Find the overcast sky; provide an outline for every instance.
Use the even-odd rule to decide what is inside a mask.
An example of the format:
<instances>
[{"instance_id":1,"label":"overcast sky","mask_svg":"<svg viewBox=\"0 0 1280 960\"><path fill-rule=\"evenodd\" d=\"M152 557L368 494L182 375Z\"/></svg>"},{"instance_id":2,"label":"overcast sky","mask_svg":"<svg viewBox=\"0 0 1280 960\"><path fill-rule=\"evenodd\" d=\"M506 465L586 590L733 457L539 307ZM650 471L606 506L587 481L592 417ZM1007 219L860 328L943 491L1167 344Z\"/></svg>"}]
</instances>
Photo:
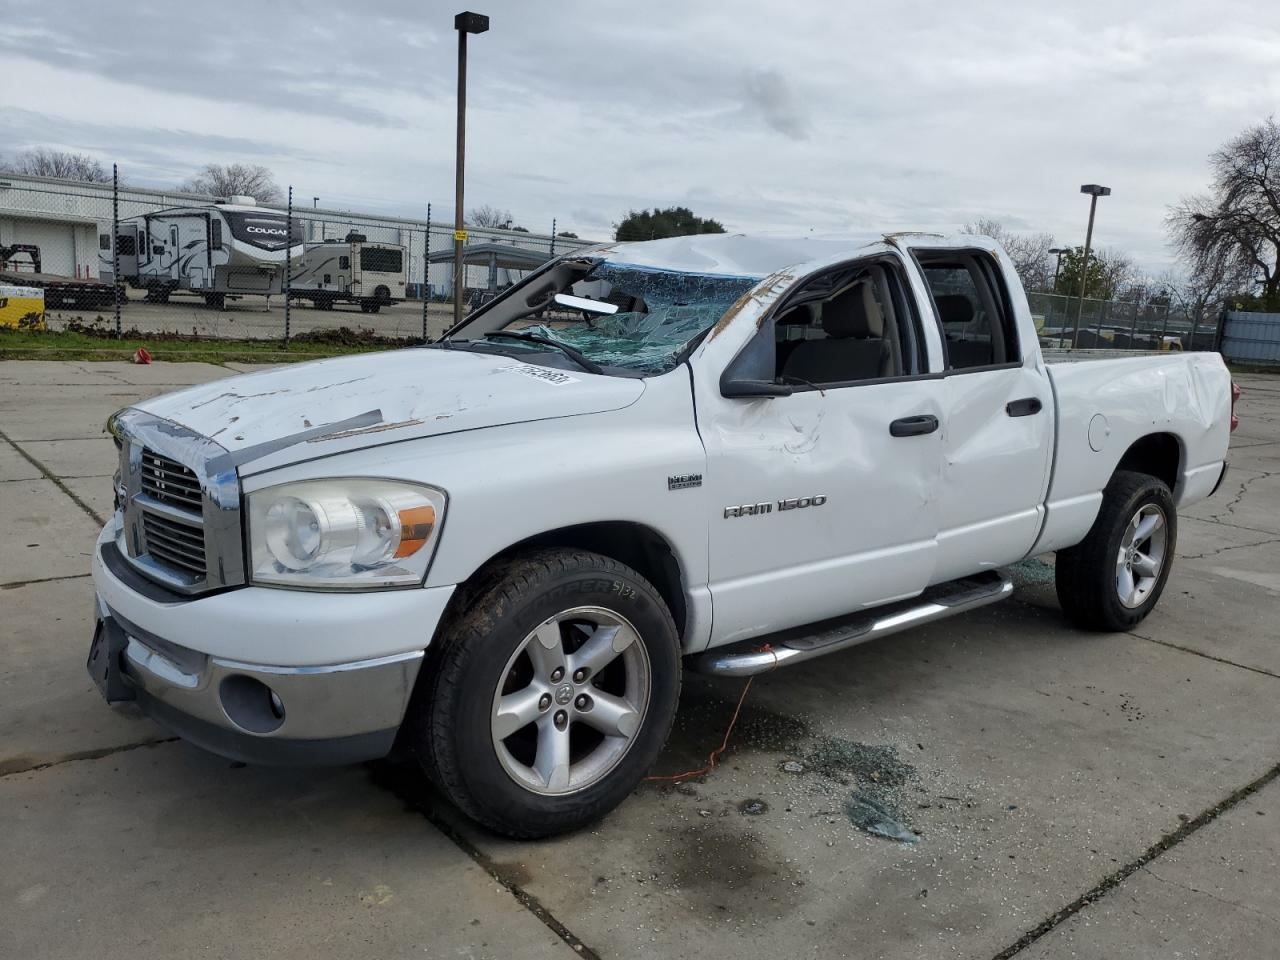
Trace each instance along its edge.
<instances>
[{"instance_id":1,"label":"overcast sky","mask_svg":"<svg viewBox=\"0 0 1280 960\"><path fill-rule=\"evenodd\" d=\"M1015 230L1047 230L1063 244L1082 243L1088 204L1078 185L1099 181L1115 191L1101 202L1095 243L1124 249L1153 274L1171 263L1162 221L1169 203L1205 184L1209 151L1280 106L1280 7L1253 0L1126 2L790 2L483 2L493 28L470 42L467 209L485 203L512 210L519 224L544 232L556 216L560 227L602 240L628 208L680 203L737 231L870 235L901 229L951 230L985 215ZM43 145L94 154L139 185L174 185L206 162L263 162L307 204L413 215L452 215L456 46L451 7L419 0L360 2L85 3L4 1L0 47L7 83L0 123L0 154Z\"/></svg>"}]
</instances>

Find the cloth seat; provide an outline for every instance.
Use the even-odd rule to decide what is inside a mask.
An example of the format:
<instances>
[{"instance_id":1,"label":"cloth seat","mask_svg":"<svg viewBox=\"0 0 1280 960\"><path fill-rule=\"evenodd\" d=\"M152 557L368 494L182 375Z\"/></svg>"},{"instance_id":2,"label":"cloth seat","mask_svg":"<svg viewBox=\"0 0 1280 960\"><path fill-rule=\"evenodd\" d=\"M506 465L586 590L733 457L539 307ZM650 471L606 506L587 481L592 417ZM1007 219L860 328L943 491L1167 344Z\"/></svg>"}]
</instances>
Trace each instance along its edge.
<instances>
[{"instance_id":1,"label":"cloth seat","mask_svg":"<svg viewBox=\"0 0 1280 960\"><path fill-rule=\"evenodd\" d=\"M872 379L892 375L892 361L887 344L883 341L884 319L870 283L861 281L822 304L821 323L827 339L802 341L796 345L785 361L781 374L817 384L845 382Z\"/></svg>"}]
</instances>

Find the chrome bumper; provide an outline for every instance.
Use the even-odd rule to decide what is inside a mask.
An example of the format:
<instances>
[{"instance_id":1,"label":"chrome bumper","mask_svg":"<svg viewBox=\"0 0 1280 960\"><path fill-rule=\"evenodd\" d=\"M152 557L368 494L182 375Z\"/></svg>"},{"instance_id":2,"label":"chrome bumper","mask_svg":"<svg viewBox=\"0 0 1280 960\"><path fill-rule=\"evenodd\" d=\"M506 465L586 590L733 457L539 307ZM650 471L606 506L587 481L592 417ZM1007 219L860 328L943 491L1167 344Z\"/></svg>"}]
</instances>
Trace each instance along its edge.
<instances>
[{"instance_id":1,"label":"chrome bumper","mask_svg":"<svg viewBox=\"0 0 1280 960\"><path fill-rule=\"evenodd\" d=\"M390 751L403 718L424 655L421 651L354 662L318 666L286 667L244 663L200 653L154 635L120 617L99 598L96 603L99 622L89 670L119 671L116 684L95 677L108 699L136 699L144 712L182 737L213 752L245 762L276 764L353 763L384 756ZM104 668L95 658L100 648L110 652L110 662Z\"/></svg>"}]
</instances>

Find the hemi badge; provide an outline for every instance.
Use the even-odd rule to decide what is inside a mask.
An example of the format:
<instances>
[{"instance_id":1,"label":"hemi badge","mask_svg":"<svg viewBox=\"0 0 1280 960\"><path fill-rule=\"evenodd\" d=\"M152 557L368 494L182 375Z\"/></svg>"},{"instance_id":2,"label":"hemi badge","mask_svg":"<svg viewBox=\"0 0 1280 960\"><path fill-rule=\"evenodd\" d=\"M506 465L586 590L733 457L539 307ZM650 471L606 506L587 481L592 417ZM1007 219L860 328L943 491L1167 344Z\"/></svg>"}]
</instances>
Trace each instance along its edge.
<instances>
[{"instance_id":1,"label":"hemi badge","mask_svg":"<svg viewBox=\"0 0 1280 960\"><path fill-rule=\"evenodd\" d=\"M675 490L699 487L702 485L702 473L692 474L676 475L668 477L668 490Z\"/></svg>"}]
</instances>

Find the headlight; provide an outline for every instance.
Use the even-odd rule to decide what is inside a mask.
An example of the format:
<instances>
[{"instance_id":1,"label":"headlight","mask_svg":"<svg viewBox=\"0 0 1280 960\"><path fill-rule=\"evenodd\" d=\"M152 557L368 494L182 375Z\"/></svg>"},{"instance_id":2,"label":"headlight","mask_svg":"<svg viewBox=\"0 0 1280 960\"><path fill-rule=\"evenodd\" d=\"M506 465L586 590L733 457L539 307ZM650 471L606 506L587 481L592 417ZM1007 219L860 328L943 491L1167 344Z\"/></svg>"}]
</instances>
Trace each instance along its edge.
<instances>
[{"instance_id":1,"label":"headlight","mask_svg":"<svg viewBox=\"0 0 1280 960\"><path fill-rule=\"evenodd\" d=\"M351 478L290 483L259 490L249 495L249 537L253 583L308 588L373 589L420 584L425 577L445 511L446 499L444 492L422 485L388 480Z\"/></svg>"}]
</instances>

